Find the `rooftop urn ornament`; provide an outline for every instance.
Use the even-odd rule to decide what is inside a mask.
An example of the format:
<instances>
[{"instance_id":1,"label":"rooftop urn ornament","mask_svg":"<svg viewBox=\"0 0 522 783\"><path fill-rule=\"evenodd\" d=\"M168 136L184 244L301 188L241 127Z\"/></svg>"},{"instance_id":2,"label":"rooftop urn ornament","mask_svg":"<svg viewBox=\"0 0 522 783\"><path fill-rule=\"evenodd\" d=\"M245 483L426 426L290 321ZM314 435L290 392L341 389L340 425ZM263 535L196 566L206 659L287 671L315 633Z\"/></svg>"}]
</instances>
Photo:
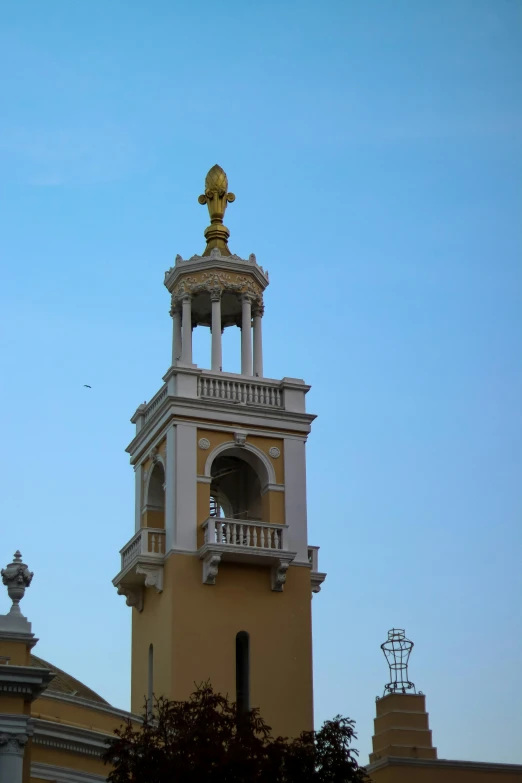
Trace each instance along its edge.
<instances>
[{"instance_id":1,"label":"rooftop urn ornament","mask_svg":"<svg viewBox=\"0 0 522 783\"><path fill-rule=\"evenodd\" d=\"M405 637L405 629L394 629L388 630L388 639L381 646L389 667L390 673L390 682L385 685L384 690L384 695L395 693L405 693L411 689L416 694L415 685L408 678L408 662L414 643Z\"/></svg>"},{"instance_id":2,"label":"rooftop urn ornament","mask_svg":"<svg viewBox=\"0 0 522 783\"><path fill-rule=\"evenodd\" d=\"M8 594L12 601L12 605L9 614L14 615L21 615L19 604L25 593L26 588L30 586L34 574L28 568L22 561L21 551L17 551L14 555L13 561L4 569L0 571L3 583L7 588Z\"/></svg>"},{"instance_id":3,"label":"rooftop urn ornament","mask_svg":"<svg viewBox=\"0 0 522 783\"><path fill-rule=\"evenodd\" d=\"M204 234L207 244L202 256L209 256L214 248L218 249L222 255L230 256L231 254L227 244L230 233L227 227L222 224L227 205L235 200L235 195L228 191L228 181L226 173L217 163L208 172L205 181L205 192L198 199L199 203L207 205L210 217L211 224L205 229Z\"/></svg>"}]
</instances>

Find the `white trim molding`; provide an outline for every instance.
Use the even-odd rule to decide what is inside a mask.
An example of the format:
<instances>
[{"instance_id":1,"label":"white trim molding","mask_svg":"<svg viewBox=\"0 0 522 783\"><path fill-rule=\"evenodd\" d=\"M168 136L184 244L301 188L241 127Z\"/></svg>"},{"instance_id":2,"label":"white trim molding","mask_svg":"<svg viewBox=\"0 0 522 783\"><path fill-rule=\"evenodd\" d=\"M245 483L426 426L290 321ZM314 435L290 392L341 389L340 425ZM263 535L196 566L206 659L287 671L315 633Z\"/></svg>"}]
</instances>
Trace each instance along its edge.
<instances>
[{"instance_id":1,"label":"white trim molding","mask_svg":"<svg viewBox=\"0 0 522 783\"><path fill-rule=\"evenodd\" d=\"M115 735L84 728L76 727L41 719L34 719L34 731L33 740L34 744L78 754L100 758L102 754L107 748L107 740Z\"/></svg>"},{"instance_id":2,"label":"white trim molding","mask_svg":"<svg viewBox=\"0 0 522 783\"><path fill-rule=\"evenodd\" d=\"M275 471L273 466L270 460L264 452L251 444L246 442L239 446L235 439L221 443L213 449L207 458L205 465L204 475L211 478L211 469L213 461L222 453L229 450L234 450L236 454L239 449L241 450L241 457L248 462L248 458L245 457L245 453L251 453L261 461L264 466L267 473L268 479L267 485L277 485Z\"/></svg>"},{"instance_id":3,"label":"white trim molding","mask_svg":"<svg viewBox=\"0 0 522 783\"><path fill-rule=\"evenodd\" d=\"M92 773L82 772L72 769L38 762L31 763L31 778L35 778L54 783L106 783L107 776L102 776Z\"/></svg>"},{"instance_id":4,"label":"white trim molding","mask_svg":"<svg viewBox=\"0 0 522 783\"><path fill-rule=\"evenodd\" d=\"M10 696L15 696L27 699L33 700L40 696L54 678L55 674L51 669L7 664L0 667L0 693Z\"/></svg>"}]
</instances>

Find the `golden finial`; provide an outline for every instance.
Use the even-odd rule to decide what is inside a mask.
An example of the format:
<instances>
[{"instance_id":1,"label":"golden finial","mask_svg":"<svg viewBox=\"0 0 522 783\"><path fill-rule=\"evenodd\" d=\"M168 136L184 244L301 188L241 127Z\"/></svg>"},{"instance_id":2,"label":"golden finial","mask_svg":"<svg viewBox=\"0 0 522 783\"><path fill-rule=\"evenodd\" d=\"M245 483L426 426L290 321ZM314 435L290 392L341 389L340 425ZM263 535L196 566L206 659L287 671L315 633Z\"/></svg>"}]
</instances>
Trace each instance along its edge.
<instances>
[{"instance_id":1,"label":"golden finial","mask_svg":"<svg viewBox=\"0 0 522 783\"><path fill-rule=\"evenodd\" d=\"M235 200L235 194L228 192L228 181L226 173L217 163L208 171L205 181L205 192L197 198L200 204L207 204L210 217L211 225L206 228L204 233L207 243L203 256L208 256L213 248L219 248L222 255L231 255L227 242L231 232L222 224L227 205Z\"/></svg>"}]
</instances>

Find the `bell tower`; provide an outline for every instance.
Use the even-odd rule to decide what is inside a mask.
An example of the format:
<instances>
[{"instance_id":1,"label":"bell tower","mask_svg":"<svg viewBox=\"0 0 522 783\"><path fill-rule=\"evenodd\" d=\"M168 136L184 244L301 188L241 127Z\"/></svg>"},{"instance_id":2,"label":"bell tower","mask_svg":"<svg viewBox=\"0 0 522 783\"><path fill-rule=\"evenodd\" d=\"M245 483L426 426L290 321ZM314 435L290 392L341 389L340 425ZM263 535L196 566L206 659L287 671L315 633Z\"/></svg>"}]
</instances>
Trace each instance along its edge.
<instances>
[{"instance_id":1,"label":"bell tower","mask_svg":"<svg viewBox=\"0 0 522 783\"><path fill-rule=\"evenodd\" d=\"M239 710L257 706L275 734L293 736L313 727L311 598L326 577L318 569L318 547L308 545L307 527L305 446L314 416L305 411L305 396L309 388L301 379L264 377L262 343L263 295L270 279L253 254L244 260L228 250L229 230L222 224L228 204L234 201L225 172L217 164L208 173L199 203L207 205L211 223L204 232L207 244L203 253L184 261L179 255L163 281L170 294L173 330L172 362L155 397L138 407L132 419L137 433L127 449L135 472L135 533L121 551L121 569L113 582L132 608L132 711L140 712L152 694L185 700L197 684L210 679L214 688L238 703ZM241 328L241 374L229 373L222 366L221 336L224 328ZM192 359L192 329L207 326L211 331L210 369L197 368Z\"/></svg>"}]
</instances>

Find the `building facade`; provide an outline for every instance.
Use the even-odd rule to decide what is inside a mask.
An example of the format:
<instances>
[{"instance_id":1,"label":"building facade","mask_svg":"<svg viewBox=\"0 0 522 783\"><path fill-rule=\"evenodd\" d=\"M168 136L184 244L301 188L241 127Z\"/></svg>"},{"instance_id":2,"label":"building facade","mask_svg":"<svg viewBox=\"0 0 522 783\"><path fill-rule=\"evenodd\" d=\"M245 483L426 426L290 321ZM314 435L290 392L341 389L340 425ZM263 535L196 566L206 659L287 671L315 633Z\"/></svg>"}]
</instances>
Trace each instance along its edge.
<instances>
[{"instance_id":1,"label":"building facade","mask_svg":"<svg viewBox=\"0 0 522 783\"><path fill-rule=\"evenodd\" d=\"M120 570L112 582L132 610L131 714L115 708L81 682L32 654L37 640L18 605L33 577L18 552L1 574L13 604L8 614L0 615L0 783L103 783L109 772L100 759L108 738L124 720L138 721L146 700L162 695L175 700L188 698L195 683L210 680L215 689L232 697L243 711L255 705L276 735L293 736L313 728L311 599L326 578L318 563L318 548L308 542L306 496L306 442L314 416L306 412L305 399L309 387L299 378L270 379L264 376L262 327L268 275L252 255L243 260L228 249L229 232L223 223L226 207L234 200L224 171L218 165L209 170L200 202L208 207L210 217L204 252L184 261L179 255L163 281L171 296L172 360L157 394L134 413L135 434L127 450L135 473L135 529L121 551ZM437 760L423 695L389 691L378 703L369 773L375 783L474 783L522 781L522 766ZM224 328L241 328L241 373L223 370L221 339ZM192 331L197 325L210 327L209 369L198 368L192 360Z\"/></svg>"}]
</instances>

